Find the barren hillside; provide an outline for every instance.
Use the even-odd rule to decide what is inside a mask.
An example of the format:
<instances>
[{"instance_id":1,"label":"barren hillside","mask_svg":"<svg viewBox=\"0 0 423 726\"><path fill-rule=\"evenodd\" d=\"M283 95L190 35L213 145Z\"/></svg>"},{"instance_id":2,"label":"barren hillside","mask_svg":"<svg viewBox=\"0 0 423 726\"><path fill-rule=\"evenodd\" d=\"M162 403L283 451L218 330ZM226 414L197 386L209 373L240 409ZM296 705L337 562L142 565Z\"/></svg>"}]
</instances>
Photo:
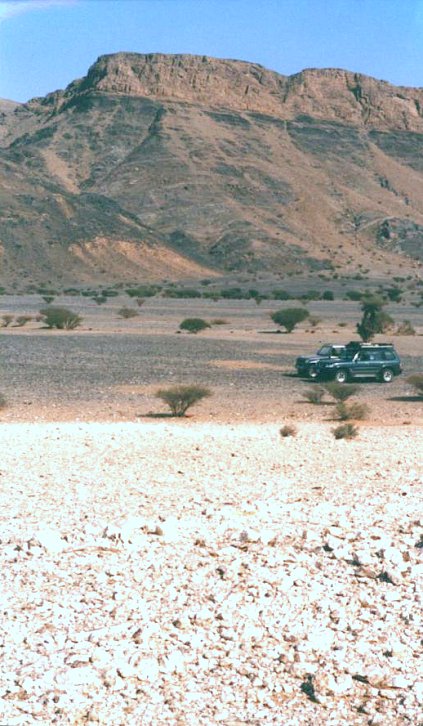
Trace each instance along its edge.
<instances>
[{"instance_id":1,"label":"barren hillside","mask_svg":"<svg viewBox=\"0 0 423 726\"><path fill-rule=\"evenodd\" d=\"M121 53L99 58L84 77L64 89L22 105L0 102L0 144L1 284L19 280L20 285L49 280L66 283L199 277L238 271L279 271L283 273L331 270L342 272L369 269L369 275L402 268L402 273L415 274L422 259L423 215L422 153L423 125L423 89L398 88L382 81L338 69L306 70L293 76L283 76L253 64L192 56L144 55Z\"/></svg>"}]
</instances>

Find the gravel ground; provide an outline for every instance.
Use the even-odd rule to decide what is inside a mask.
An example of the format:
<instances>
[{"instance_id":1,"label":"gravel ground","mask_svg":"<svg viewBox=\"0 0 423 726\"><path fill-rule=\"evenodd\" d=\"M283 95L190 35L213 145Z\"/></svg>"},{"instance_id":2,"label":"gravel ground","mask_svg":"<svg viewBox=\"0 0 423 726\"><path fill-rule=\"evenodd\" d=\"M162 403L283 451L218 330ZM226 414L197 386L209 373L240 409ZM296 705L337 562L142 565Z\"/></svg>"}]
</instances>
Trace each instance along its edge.
<instances>
[{"instance_id":1,"label":"gravel ground","mask_svg":"<svg viewBox=\"0 0 423 726\"><path fill-rule=\"evenodd\" d=\"M199 422L192 420L131 423L9 423L0 425L2 516L1 536L2 586L0 713L2 725L99 723L105 726L148 725L276 724L281 725L420 724L423 704L421 661L422 503L421 499L423 435L422 426L362 426L358 440L335 442L328 423L298 423L298 436L282 440L277 424L236 424Z\"/></svg>"}]
</instances>

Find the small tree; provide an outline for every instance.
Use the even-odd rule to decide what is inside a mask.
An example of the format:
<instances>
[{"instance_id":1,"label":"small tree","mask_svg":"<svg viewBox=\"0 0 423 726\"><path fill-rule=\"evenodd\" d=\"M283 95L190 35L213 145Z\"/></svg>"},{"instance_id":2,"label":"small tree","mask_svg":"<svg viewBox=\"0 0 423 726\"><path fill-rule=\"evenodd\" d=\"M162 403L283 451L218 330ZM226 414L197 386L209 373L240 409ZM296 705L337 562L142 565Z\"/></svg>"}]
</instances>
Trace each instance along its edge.
<instances>
[{"instance_id":1,"label":"small tree","mask_svg":"<svg viewBox=\"0 0 423 726\"><path fill-rule=\"evenodd\" d=\"M370 410L367 404L364 403L354 402L349 405L342 401L337 403L336 408L337 413L341 421L356 420L360 420L365 419L368 415Z\"/></svg>"},{"instance_id":2,"label":"small tree","mask_svg":"<svg viewBox=\"0 0 423 726\"><path fill-rule=\"evenodd\" d=\"M271 319L278 325L285 327L287 332L291 333L298 323L302 322L309 317L309 312L304 308L288 308L277 311L271 315Z\"/></svg>"},{"instance_id":3,"label":"small tree","mask_svg":"<svg viewBox=\"0 0 423 726\"><path fill-rule=\"evenodd\" d=\"M386 332L387 329L392 326L394 322L390 316L386 313L382 309L386 302L383 298L377 295L367 295L362 298L361 307L363 314L361 321L357 325L357 331L364 342L371 340L376 334Z\"/></svg>"},{"instance_id":4,"label":"small tree","mask_svg":"<svg viewBox=\"0 0 423 726\"><path fill-rule=\"evenodd\" d=\"M317 386L309 389L306 389L303 393L304 398L308 401L313 404L320 405L324 396L325 392L324 388L320 386Z\"/></svg>"},{"instance_id":5,"label":"small tree","mask_svg":"<svg viewBox=\"0 0 423 726\"><path fill-rule=\"evenodd\" d=\"M325 390L337 401L345 401L356 393L358 389L358 385L348 384L341 384L334 381L328 383L324 385Z\"/></svg>"},{"instance_id":6,"label":"small tree","mask_svg":"<svg viewBox=\"0 0 423 726\"><path fill-rule=\"evenodd\" d=\"M178 385L165 389L159 389L155 395L166 403L170 408L173 415L179 417L184 416L189 407L206 397L212 395L208 388L198 385Z\"/></svg>"},{"instance_id":7,"label":"small tree","mask_svg":"<svg viewBox=\"0 0 423 726\"><path fill-rule=\"evenodd\" d=\"M187 318L182 321L179 327L182 330L186 330L187 332L195 334L204 330L211 327L209 323L204 320L200 318Z\"/></svg>"},{"instance_id":8,"label":"small tree","mask_svg":"<svg viewBox=\"0 0 423 726\"><path fill-rule=\"evenodd\" d=\"M67 329L74 329L80 325L83 319L76 313L66 308L52 306L40 310L39 312L48 328Z\"/></svg>"}]
</instances>

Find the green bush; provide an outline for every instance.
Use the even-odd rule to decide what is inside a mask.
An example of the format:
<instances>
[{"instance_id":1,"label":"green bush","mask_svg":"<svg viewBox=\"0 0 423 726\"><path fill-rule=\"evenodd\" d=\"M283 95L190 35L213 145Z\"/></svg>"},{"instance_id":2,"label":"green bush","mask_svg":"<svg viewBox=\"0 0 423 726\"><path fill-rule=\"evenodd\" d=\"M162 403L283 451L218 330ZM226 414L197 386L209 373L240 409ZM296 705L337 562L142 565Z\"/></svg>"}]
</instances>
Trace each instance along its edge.
<instances>
[{"instance_id":1,"label":"green bush","mask_svg":"<svg viewBox=\"0 0 423 726\"><path fill-rule=\"evenodd\" d=\"M82 318L76 313L66 308L50 306L50 307L41 309L39 312L42 317L43 322L50 328L73 330L81 324Z\"/></svg>"},{"instance_id":2,"label":"green bush","mask_svg":"<svg viewBox=\"0 0 423 726\"><path fill-rule=\"evenodd\" d=\"M202 297L202 293L198 290L193 288L168 288L163 292L163 296L167 298L189 299L194 298L198 298Z\"/></svg>"},{"instance_id":3,"label":"green bush","mask_svg":"<svg viewBox=\"0 0 423 726\"><path fill-rule=\"evenodd\" d=\"M139 312L135 309L124 306L117 311L117 314L124 319L128 319L136 317L139 315Z\"/></svg>"},{"instance_id":4,"label":"green bush","mask_svg":"<svg viewBox=\"0 0 423 726\"><path fill-rule=\"evenodd\" d=\"M358 428L351 423L349 423L340 425L332 430L335 439L351 439L356 437L359 432Z\"/></svg>"},{"instance_id":5,"label":"green bush","mask_svg":"<svg viewBox=\"0 0 423 726\"><path fill-rule=\"evenodd\" d=\"M305 397L307 401L313 404L317 405L321 404L325 393L325 389L320 386L316 386L312 388L307 389L303 392L303 396Z\"/></svg>"},{"instance_id":6,"label":"green bush","mask_svg":"<svg viewBox=\"0 0 423 726\"><path fill-rule=\"evenodd\" d=\"M181 323L179 327L182 330L195 334L204 330L211 327L209 323L204 320L200 318L185 318Z\"/></svg>"},{"instance_id":7,"label":"green bush","mask_svg":"<svg viewBox=\"0 0 423 726\"><path fill-rule=\"evenodd\" d=\"M276 289L271 292L271 294L272 298L276 300L287 300L291 299L291 296L286 290L282 289Z\"/></svg>"},{"instance_id":8,"label":"green bush","mask_svg":"<svg viewBox=\"0 0 423 726\"><path fill-rule=\"evenodd\" d=\"M340 420L344 421L349 420L361 420L365 419L368 415L370 409L367 404L355 402L349 405L342 401L336 404L336 410Z\"/></svg>"},{"instance_id":9,"label":"green bush","mask_svg":"<svg viewBox=\"0 0 423 726\"><path fill-rule=\"evenodd\" d=\"M136 297L136 298L140 297L144 298L148 297L152 297L156 295L162 289L161 286L153 285L140 285L136 287L124 290L129 297Z\"/></svg>"},{"instance_id":10,"label":"green bush","mask_svg":"<svg viewBox=\"0 0 423 726\"><path fill-rule=\"evenodd\" d=\"M423 374L414 374L408 377L407 377L406 381L413 386L417 393L421 396L423 396Z\"/></svg>"},{"instance_id":11,"label":"green bush","mask_svg":"<svg viewBox=\"0 0 423 726\"><path fill-rule=\"evenodd\" d=\"M309 317L309 312L304 308L288 308L277 311L271 315L271 319L278 325L285 327L288 333L292 332L296 325Z\"/></svg>"},{"instance_id":12,"label":"green bush","mask_svg":"<svg viewBox=\"0 0 423 726\"><path fill-rule=\"evenodd\" d=\"M184 416L186 412L190 407L204 398L212 395L208 388L198 385L179 385L164 389L160 389L156 392L155 396L165 402L171 410L172 415L179 417Z\"/></svg>"},{"instance_id":13,"label":"green bush","mask_svg":"<svg viewBox=\"0 0 423 726\"><path fill-rule=\"evenodd\" d=\"M334 293L330 290L325 290L322 295L322 298L320 299L327 301L333 301L334 299Z\"/></svg>"},{"instance_id":14,"label":"green bush","mask_svg":"<svg viewBox=\"0 0 423 726\"><path fill-rule=\"evenodd\" d=\"M325 383L324 387L328 394L337 401L341 402L345 401L352 396L356 394L358 387L358 385L337 383L336 381Z\"/></svg>"}]
</instances>

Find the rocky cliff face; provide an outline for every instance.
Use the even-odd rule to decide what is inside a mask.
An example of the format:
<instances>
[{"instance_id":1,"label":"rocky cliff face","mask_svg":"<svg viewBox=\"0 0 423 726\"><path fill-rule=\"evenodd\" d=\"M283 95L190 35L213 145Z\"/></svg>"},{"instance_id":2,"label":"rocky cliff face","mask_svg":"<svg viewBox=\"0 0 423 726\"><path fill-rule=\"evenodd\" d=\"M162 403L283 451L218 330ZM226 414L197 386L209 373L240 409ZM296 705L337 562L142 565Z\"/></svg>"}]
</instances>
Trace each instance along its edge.
<instances>
[{"instance_id":1,"label":"rocky cliff face","mask_svg":"<svg viewBox=\"0 0 423 726\"><path fill-rule=\"evenodd\" d=\"M359 264L375 271L398 263L412 270L422 254L423 212L423 89L401 88L341 69L306 70L289 78L250 63L191 56L118 54L100 57L84 77L64 89L22 105L0 104L0 180L2 273L13 277L22 265L28 277L50 278L65 271L68 278L128 277L219 274L231 270L282 270L357 269Z\"/></svg>"},{"instance_id":2,"label":"rocky cliff face","mask_svg":"<svg viewBox=\"0 0 423 726\"><path fill-rule=\"evenodd\" d=\"M64 93L46 97L59 106L70 98L95 91L104 93L178 101L213 107L223 107L238 111L254 111L289 120L300 114L322 119L335 120L382 129L398 129L423 131L423 89L399 88L367 76L338 69L308 69L291 76L284 76L266 69L259 65L245 62L184 55L169 56L162 54L145 55L120 53L100 57L89 70L85 78L70 85Z\"/></svg>"}]
</instances>

